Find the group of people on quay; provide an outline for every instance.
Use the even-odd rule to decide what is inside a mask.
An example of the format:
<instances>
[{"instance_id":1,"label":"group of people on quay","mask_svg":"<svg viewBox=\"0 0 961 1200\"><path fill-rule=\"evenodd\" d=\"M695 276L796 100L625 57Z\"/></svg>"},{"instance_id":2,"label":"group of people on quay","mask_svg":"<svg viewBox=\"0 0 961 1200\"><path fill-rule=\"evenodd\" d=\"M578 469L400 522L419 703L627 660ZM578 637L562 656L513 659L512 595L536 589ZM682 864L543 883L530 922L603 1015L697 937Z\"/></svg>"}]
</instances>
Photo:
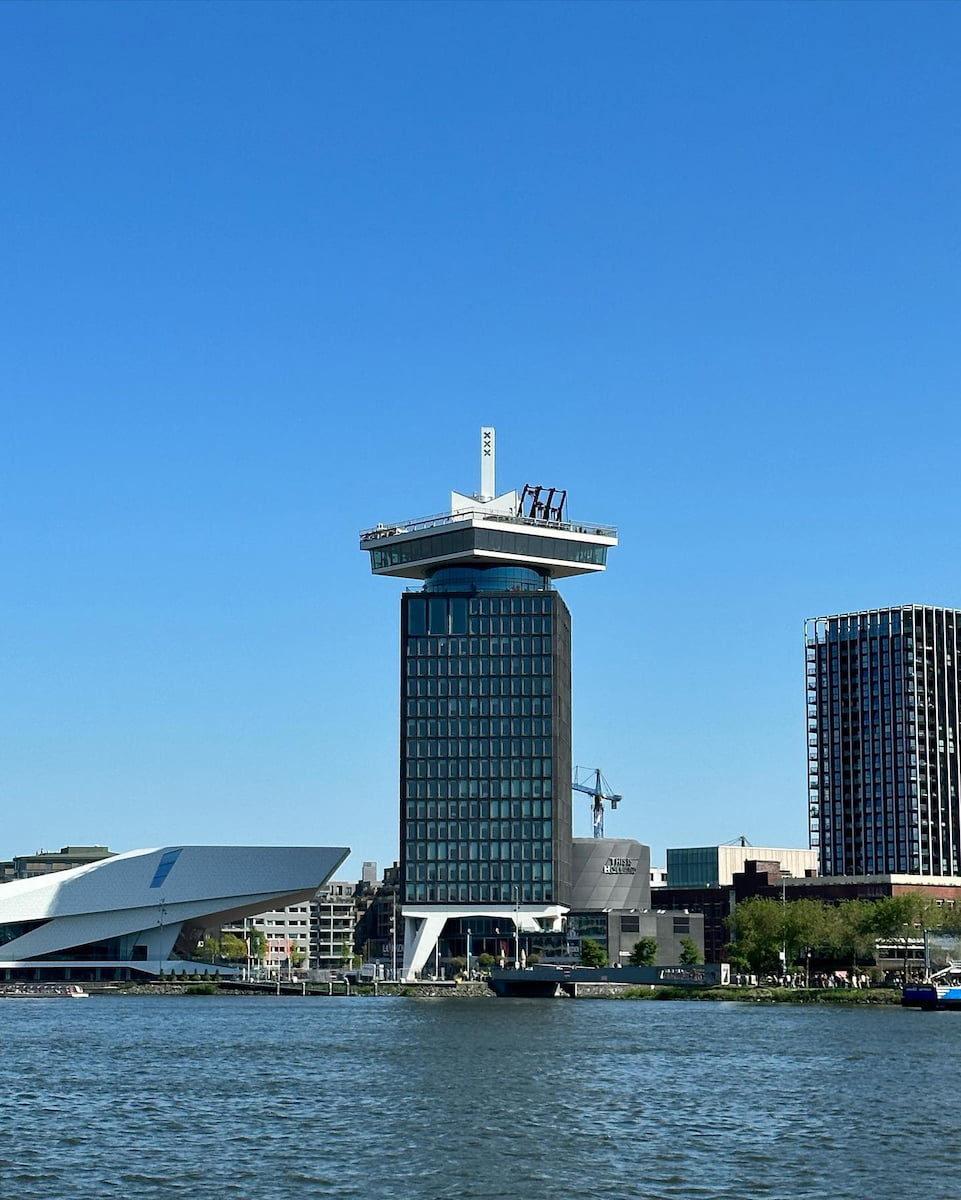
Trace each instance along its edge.
<instances>
[{"instance_id":1,"label":"group of people on quay","mask_svg":"<svg viewBox=\"0 0 961 1200\"><path fill-rule=\"evenodd\" d=\"M759 986L772 987L830 989L841 988L866 989L872 986L874 982L869 975L856 971L835 971L812 974L808 982L803 972L772 973L760 976L751 974L733 973L730 981L738 986ZM900 976L884 978L883 986L901 986L903 981Z\"/></svg>"}]
</instances>

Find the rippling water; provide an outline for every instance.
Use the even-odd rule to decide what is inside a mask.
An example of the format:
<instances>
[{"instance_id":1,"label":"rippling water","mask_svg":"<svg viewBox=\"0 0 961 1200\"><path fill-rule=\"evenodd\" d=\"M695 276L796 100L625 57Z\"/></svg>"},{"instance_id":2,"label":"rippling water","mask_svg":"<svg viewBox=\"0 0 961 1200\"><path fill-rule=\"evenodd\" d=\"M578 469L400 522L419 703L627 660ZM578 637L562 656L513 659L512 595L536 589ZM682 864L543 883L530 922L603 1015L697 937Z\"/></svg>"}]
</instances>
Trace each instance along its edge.
<instances>
[{"instance_id":1,"label":"rippling water","mask_svg":"<svg viewBox=\"0 0 961 1200\"><path fill-rule=\"evenodd\" d=\"M709 1003L469 1000L383 998L96 997L89 1000L1 1001L0 1177L4 1197L241 1197L263 1200L329 1196L423 1200L520 1197L536 1200L567 1196L701 1200L741 1197L893 1198L912 1193L932 1200L951 1195L959 1126L956 1093L961 1014Z\"/></svg>"}]
</instances>

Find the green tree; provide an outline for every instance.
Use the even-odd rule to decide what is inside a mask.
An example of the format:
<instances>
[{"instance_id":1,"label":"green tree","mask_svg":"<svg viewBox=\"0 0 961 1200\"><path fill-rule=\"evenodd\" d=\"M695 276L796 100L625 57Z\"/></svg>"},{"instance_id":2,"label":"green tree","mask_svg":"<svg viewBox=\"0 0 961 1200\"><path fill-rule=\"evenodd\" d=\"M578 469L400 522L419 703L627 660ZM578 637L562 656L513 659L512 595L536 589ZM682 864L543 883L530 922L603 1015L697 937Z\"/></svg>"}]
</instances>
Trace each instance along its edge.
<instances>
[{"instance_id":1,"label":"green tree","mask_svg":"<svg viewBox=\"0 0 961 1200\"><path fill-rule=\"evenodd\" d=\"M908 962L908 951L912 940L924 937L925 933L942 928L944 924L943 908L920 892L909 892L881 899L873 905L873 919L871 923L871 931L876 938L890 942L900 943L903 951L904 977L907 980Z\"/></svg>"},{"instance_id":2,"label":"green tree","mask_svg":"<svg viewBox=\"0 0 961 1200\"><path fill-rule=\"evenodd\" d=\"M198 945L198 956L202 961L213 962L219 957L221 952L219 940L215 936L207 934Z\"/></svg>"},{"instance_id":3,"label":"green tree","mask_svg":"<svg viewBox=\"0 0 961 1200\"><path fill-rule=\"evenodd\" d=\"M497 961L491 953L484 952L477 956L476 960L478 968L481 972L489 973Z\"/></svg>"},{"instance_id":4,"label":"green tree","mask_svg":"<svg viewBox=\"0 0 961 1200\"><path fill-rule=\"evenodd\" d=\"M780 938L788 963L795 963L806 959L808 955L815 954L826 944L831 926L827 908L821 901L804 898L780 905Z\"/></svg>"},{"instance_id":5,"label":"green tree","mask_svg":"<svg viewBox=\"0 0 961 1200\"><path fill-rule=\"evenodd\" d=\"M878 900L873 906L873 929L878 937L895 938L917 936L917 931L930 931L941 927L943 923L942 907L919 892L908 892Z\"/></svg>"},{"instance_id":6,"label":"green tree","mask_svg":"<svg viewBox=\"0 0 961 1200\"><path fill-rule=\"evenodd\" d=\"M595 939L585 938L581 943L580 961L582 966L593 967L605 967L608 963L608 956L606 951Z\"/></svg>"},{"instance_id":7,"label":"green tree","mask_svg":"<svg viewBox=\"0 0 961 1200\"><path fill-rule=\"evenodd\" d=\"M832 956L840 962L849 962L854 968L859 960L873 955L876 938L873 927L875 902L854 899L843 901L837 905L826 905L824 913L824 932L820 943L821 952L826 956Z\"/></svg>"},{"instance_id":8,"label":"green tree","mask_svg":"<svg viewBox=\"0 0 961 1200\"><path fill-rule=\"evenodd\" d=\"M220 956L230 962L244 961L248 955L248 946L246 941L235 934L229 932L222 935L220 942Z\"/></svg>"},{"instance_id":9,"label":"green tree","mask_svg":"<svg viewBox=\"0 0 961 1200\"><path fill-rule=\"evenodd\" d=\"M700 964L702 960L700 952L696 943L689 937L685 937L680 940L681 949L679 961L681 965L692 966Z\"/></svg>"},{"instance_id":10,"label":"green tree","mask_svg":"<svg viewBox=\"0 0 961 1200\"><path fill-rule=\"evenodd\" d=\"M651 937L641 937L633 946L629 956L630 965L639 967L653 965L655 961L658 947L657 940Z\"/></svg>"},{"instance_id":11,"label":"green tree","mask_svg":"<svg viewBox=\"0 0 961 1200\"><path fill-rule=\"evenodd\" d=\"M248 932L248 941L250 949L250 957L255 961L262 964L266 960L267 954L267 940L263 931L252 927Z\"/></svg>"},{"instance_id":12,"label":"green tree","mask_svg":"<svg viewBox=\"0 0 961 1200\"><path fill-rule=\"evenodd\" d=\"M772 969L777 966L783 943L783 904L773 899L757 897L740 902L726 920L733 935L731 959L747 963L754 970Z\"/></svg>"}]
</instances>

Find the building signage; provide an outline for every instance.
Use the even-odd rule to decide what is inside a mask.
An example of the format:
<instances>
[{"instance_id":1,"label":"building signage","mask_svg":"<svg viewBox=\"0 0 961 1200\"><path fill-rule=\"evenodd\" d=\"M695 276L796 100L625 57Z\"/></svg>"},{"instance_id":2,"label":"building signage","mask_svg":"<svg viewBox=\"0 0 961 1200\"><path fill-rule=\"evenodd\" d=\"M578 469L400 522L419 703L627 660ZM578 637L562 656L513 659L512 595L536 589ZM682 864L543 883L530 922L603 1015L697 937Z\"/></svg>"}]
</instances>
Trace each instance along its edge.
<instances>
[{"instance_id":1,"label":"building signage","mask_svg":"<svg viewBox=\"0 0 961 1200\"><path fill-rule=\"evenodd\" d=\"M636 874L637 860L626 858L611 857L607 861L602 871L607 874Z\"/></svg>"}]
</instances>

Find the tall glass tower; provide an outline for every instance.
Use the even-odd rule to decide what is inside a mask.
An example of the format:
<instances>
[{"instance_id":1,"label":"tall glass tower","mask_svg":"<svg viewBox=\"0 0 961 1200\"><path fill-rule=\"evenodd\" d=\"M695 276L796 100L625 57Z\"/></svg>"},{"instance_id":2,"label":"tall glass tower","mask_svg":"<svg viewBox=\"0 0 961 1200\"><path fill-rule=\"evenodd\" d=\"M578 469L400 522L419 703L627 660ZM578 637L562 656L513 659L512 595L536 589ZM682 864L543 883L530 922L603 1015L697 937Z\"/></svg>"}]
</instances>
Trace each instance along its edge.
<instances>
[{"instance_id":1,"label":"tall glass tower","mask_svg":"<svg viewBox=\"0 0 961 1200\"><path fill-rule=\"evenodd\" d=\"M907 605L813 619L806 624L810 836L812 848L818 848L822 875L902 874L937 877L961 875L961 759L958 740L961 733L961 611L927 606Z\"/></svg>"},{"instance_id":2,"label":"tall glass tower","mask_svg":"<svg viewBox=\"0 0 961 1200\"><path fill-rule=\"evenodd\" d=\"M613 527L569 522L565 515L566 492L527 484L523 490L496 495L494 429L481 430L481 490L474 497L452 492L450 513L376 527L361 533L361 548L370 554L372 573L420 581L401 600L400 861L405 937L404 977L411 977L424 967L449 921L481 916L525 932L557 931L569 904L571 885L571 729L570 616L553 580L605 570L607 550L618 543Z\"/></svg>"}]
</instances>

